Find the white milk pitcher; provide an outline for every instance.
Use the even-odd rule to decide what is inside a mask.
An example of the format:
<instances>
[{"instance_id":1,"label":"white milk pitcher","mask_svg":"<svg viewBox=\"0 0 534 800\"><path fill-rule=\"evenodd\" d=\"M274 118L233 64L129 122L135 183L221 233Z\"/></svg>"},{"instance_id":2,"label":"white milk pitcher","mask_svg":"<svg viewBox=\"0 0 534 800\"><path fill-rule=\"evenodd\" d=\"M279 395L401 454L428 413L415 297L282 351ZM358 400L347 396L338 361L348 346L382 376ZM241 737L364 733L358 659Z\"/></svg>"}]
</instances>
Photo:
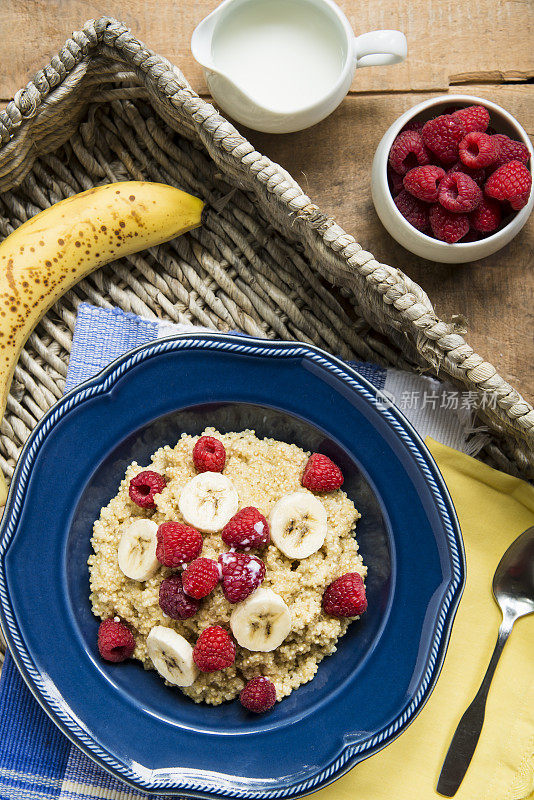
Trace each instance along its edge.
<instances>
[{"instance_id":1,"label":"white milk pitcher","mask_svg":"<svg viewBox=\"0 0 534 800\"><path fill-rule=\"evenodd\" d=\"M225 0L198 25L192 36L191 47L194 58L203 66L210 93L223 110L235 120L253 129L266 132L285 133L304 129L322 120L338 106L350 88L356 67L399 63L407 57L407 43L404 34L393 30L375 31L356 36L341 9L331 0Z\"/></svg>"}]
</instances>

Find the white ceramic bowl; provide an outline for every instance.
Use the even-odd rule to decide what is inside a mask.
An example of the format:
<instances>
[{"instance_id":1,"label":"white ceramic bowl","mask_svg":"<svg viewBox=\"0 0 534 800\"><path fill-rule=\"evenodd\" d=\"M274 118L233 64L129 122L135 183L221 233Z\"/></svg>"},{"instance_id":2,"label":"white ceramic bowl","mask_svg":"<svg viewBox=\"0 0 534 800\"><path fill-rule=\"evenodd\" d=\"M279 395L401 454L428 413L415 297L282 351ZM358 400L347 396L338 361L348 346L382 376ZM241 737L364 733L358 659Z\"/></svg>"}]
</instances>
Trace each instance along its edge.
<instances>
[{"instance_id":1,"label":"white ceramic bowl","mask_svg":"<svg viewBox=\"0 0 534 800\"><path fill-rule=\"evenodd\" d=\"M527 205L492 235L475 242L447 244L417 230L402 216L395 205L388 185L387 172L388 155L393 142L403 127L411 120L417 117L424 121L443 113L446 107L457 106L484 105L490 113L491 119L490 124L496 131L521 141L527 146L531 154L530 170L534 162L534 150L526 132L513 116L497 104L473 96L449 94L427 100L411 108L397 119L386 132L376 150L372 168L372 196L376 211L382 223L394 239L411 252L429 260L445 263L463 263L478 260L494 253L510 242L525 224L534 206L534 190L530 195Z\"/></svg>"}]
</instances>

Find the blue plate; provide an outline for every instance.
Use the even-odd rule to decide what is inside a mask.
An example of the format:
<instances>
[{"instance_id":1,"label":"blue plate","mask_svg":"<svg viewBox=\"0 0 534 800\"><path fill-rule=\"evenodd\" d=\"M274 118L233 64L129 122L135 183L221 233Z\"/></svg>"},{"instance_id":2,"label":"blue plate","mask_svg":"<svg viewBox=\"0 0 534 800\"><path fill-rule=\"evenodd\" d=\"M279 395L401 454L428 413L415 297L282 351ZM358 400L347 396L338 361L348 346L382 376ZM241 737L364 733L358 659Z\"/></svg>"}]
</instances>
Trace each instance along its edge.
<instances>
[{"instance_id":1,"label":"blue plate","mask_svg":"<svg viewBox=\"0 0 534 800\"><path fill-rule=\"evenodd\" d=\"M0 568L1 621L10 649L26 682L47 713L69 738L103 767L139 789L191 797L279 798L299 796L322 787L399 736L422 707L437 680L464 580L463 546L452 503L431 455L409 424L370 384L342 362L311 346L208 334L173 338L138 348L66 396L43 419L32 434L19 460L1 527ZM344 487L362 514L357 536L368 568L368 611L340 642L336 653L322 661L316 677L263 716L247 714L236 701L215 708L195 704L134 661L115 666L100 660L96 646L98 621L91 615L87 564L93 520L115 492L127 465L134 459L143 465L158 446L176 441L182 432L198 434L209 423L224 431L253 427L260 436L270 436L329 454L342 468L346 479Z\"/></svg>"}]
</instances>

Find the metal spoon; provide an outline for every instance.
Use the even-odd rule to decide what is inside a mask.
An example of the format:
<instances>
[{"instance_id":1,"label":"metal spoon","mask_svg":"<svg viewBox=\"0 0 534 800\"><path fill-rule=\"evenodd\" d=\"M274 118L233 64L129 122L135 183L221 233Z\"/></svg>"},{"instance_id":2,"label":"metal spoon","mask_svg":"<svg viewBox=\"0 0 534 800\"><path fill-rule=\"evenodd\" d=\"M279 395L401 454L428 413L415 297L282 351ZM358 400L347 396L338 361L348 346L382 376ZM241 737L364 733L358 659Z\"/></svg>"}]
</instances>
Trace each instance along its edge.
<instances>
[{"instance_id":1,"label":"metal spoon","mask_svg":"<svg viewBox=\"0 0 534 800\"><path fill-rule=\"evenodd\" d=\"M491 681L504 646L515 622L518 618L534 613L534 526L524 532L512 543L503 556L496 570L493 580L493 594L503 614L503 620L499 629L497 642L484 678L476 695L459 722L443 764L437 786L438 793L447 797L453 797L461 784L473 756L483 725L486 701Z\"/></svg>"}]
</instances>

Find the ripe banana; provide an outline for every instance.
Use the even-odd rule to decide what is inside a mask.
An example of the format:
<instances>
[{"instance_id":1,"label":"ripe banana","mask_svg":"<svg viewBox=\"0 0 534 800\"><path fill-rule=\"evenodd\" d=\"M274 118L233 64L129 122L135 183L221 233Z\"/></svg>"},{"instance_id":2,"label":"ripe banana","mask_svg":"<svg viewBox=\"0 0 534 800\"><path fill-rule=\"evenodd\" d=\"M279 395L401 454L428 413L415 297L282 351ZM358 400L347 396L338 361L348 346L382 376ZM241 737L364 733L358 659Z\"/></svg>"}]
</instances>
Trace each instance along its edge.
<instances>
[{"instance_id":1,"label":"ripe banana","mask_svg":"<svg viewBox=\"0 0 534 800\"><path fill-rule=\"evenodd\" d=\"M229 478L217 472L205 472L197 475L187 483L180 494L179 507L181 513L187 523L201 531L213 533L221 530L234 515L237 511L239 502L237 492L233 484Z\"/></svg>"},{"instance_id":2,"label":"ripe banana","mask_svg":"<svg viewBox=\"0 0 534 800\"><path fill-rule=\"evenodd\" d=\"M259 587L247 599L236 605L230 617L230 626L233 634L239 645L252 651L267 652L274 650L284 641L291 629L292 620L290 611L282 597L269 588Z\"/></svg>"},{"instance_id":3,"label":"ripe banana","mask_svg":"<svg viewBox=\"0 0 534 800\"><path fill-rule=\"evenodd\" d=\"M163 678L172 684L183 687L192 685L199 673L193 659L193 649L186 639L175 631L162 625L158 625L151 629L146 641L148 655L156 669Z\"/></svg>"},{"instance_id":4,"label":"ripe banana","mask_svg":"<svg viewBox=\"0 0 534 800\"><path fill-rule=\"evenodd\" d=\"M111 261L169 240L200 225L203 201L168 185L148 182L133 181L115 183L93 188L59 202L29 220L7 237L0 245L0 419L4 412L14 369L20 351L32 330L51 305L79 280L97 268ZM7 492L4 477L0 474L0 504L4 504Z\"/></svg>"},{"instance_id":5,"label":"ripe banana","mask_svg":"<svg viewBox=\"0 0 534 800\"><path fill-rule=\"evenodd\" d=\"M138 519L131 523L121 536L118 548L118 565L125 576L135 581L144 581L152 577L160 565L156 555L158 525L150 519Z\"/></svg>"},{"instance_id":6,"label":"ripe banana","mask_svg":"<svg viewBox=\"0 0 534 800\"><path fill-rule=\"evenodd\" d=\"M318 498L307 492L298 491L281 497L271 510L269 521L272 542L290 559L304 559L320 549L324 543L327 531L327 515L325 507Z\"/></svg>"}]
</instances>

